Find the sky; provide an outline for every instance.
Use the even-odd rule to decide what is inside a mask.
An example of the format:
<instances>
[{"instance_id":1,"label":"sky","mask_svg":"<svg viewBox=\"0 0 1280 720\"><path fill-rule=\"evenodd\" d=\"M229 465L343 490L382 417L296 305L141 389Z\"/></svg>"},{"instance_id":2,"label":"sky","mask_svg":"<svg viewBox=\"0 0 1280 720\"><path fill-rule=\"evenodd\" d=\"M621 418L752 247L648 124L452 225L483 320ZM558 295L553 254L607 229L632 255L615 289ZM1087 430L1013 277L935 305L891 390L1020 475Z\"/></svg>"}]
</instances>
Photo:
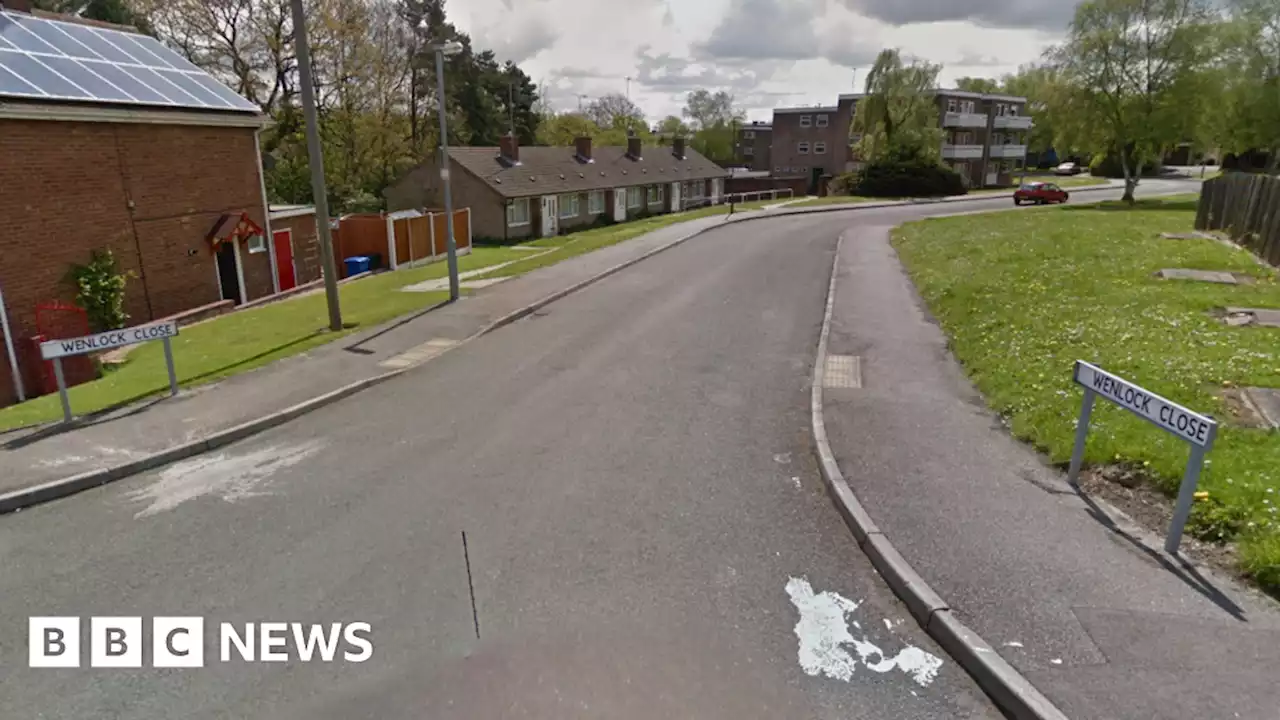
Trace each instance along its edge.
<instances>
[{"instance_id":1,"label":"sky","mask_svg":"<svg viewBox=\"0 0 1280 720\"><path fill-rule=\"evenodd\" d=\"M769 120L775 107L834 104L839 94L860 91L868 70L881 48L896 47L906 56L941 64L940 85L951 86L961 76L998 77L1040 57L1045 48L1061 40L1077 0L1054 2L1043 0L450 0L445 8L452 22L472 36L474 46L494 50L500 59L516 61L540 85L556 110L572 110L605 93L628 93L654 123L669 114L679 115L690 90L728 90L751 120Z\"/></svg>"}]
</instances>

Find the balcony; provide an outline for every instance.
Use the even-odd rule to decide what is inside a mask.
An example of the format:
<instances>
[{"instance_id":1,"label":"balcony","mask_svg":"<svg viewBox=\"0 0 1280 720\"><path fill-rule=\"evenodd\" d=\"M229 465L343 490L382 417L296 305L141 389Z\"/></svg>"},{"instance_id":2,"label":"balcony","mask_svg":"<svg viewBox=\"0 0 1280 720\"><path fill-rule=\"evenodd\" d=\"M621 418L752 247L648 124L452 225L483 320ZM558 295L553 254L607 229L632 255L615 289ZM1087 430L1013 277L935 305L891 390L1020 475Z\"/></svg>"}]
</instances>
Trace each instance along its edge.
<instances>
[{"instance_id":1,"label":"balcony","mask_svg":"<svg viewBox=\"0 0 1280 720\"><path fill-rule=\"evenodd\" d=\"M1027 152L1027 145L1003 144L1005 145L990 145L990 159L1025 159Z\"/></svg>"},{"instance_id":2,"label":"balcony","mask_svg":"<svg viewBox=\"0 0 1280 720\"><path fill-rule=\"evenodd\" d=\"M997 115L994 119L994 128L999 129L1022 130L1030 129L1033 125L1032 117L1027 116L1005 115L1003 116Z\"/></svg>"},{"instance_id":3,"label":"balcony","mask_svg":"<svg viewBox=\"0 0 1280 720\"><path fill-rule=\"evenodd\" d=\"M983 155L983 145L961 145L943 144L941 150L941 154L944 159L953 159L957 160L970 159L981 159Z\"/></svg>"},{"instance_id":4,"label":"balcony","mask_svg":"<svg viewBox=\"0 0 1280 720\"><path fill-rule=\"evenodd\" d=\"M973 113L951 112L949 111L943 114L943 127L987 128L987 117L985 114Z\"/></svg>"}]
</instances>

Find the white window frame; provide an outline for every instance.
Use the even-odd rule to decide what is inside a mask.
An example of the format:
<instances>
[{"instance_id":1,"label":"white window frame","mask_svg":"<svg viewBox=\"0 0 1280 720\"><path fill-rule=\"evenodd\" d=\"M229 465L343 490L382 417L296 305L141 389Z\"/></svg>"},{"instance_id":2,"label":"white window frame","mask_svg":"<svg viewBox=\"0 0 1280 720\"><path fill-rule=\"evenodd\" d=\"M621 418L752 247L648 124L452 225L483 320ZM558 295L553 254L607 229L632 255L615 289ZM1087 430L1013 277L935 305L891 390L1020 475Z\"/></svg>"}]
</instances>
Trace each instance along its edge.
<instances>
[{"instance_id":1,"label":"white window frame","mask_svg":"<svg viewBox=\"0 0 1280 720\"><path fill-rule=\"evenodd\" d=\"M519 198L511 201L507 206L506 211L507 223L508 227L518 227L530 225L531 219L529 198ZM517 208L523 208L523 219L519 219L520 213Z\"/></svg>"},{"instance_id":2,"label":"white window frame","mask_svg":"<svg viewBox=\"0 0 1280 720\"><path fill-rule=\"evenodd\" d=\"M974 114L976 111L976 106L975 101L971 100L963 101L961 105L962 111L968 114Z\"/></svg>"},{"instance_id":3,"label":"white window frame","mask_svg":"<svg viewBox=\"0 0 1280 720\"><path fill-rule=\"evenodd\" d=\"M605 199L605 195L604 191L590 191L588 194L588 214L596 215L605 213L606 209Z\"/></svg>"},{"instance_id":4,"label":"white window frame","mask_svg":"<svg viewBox=\"0 0 1280 720\"><path fill-rule=\"evenodd\" d=\"M754 147L751 145L747 145L743 147L743 155L749 157L754 155Z\"/></svg>"},{"instance_id":5,"label":"white window frame","mask_svg":"<svg viewBox=\"0 0 1280 720\"><path fill-rule=\"evenodd\" d=\"M823 128L828 127L829 123L829 116L826 114L818 114L816 117L815 126L819 128Z\"/></svg>"},{"instance_id":6,"label":"white window frame","mask_svg":"<svg viewBox=\"0 0 1280 720\"><path fill-rule=\"evenodd\" d=\"M953 113L957 112L958 108L958 101L954 98L947 98L947 111Z\"/></svg>"},{"instance_id":7,"label":"white window frame","mask_svg":"<svg viewBox=\"0 0 1280 720\"><path fill-rule=\"evenodd\" d=\"M635 186L626 188L627 209L633 209L642 207L643 201L643 197L642 188Z\"/></svg>"},{"instance_id":8,"label":"white window frame","mask_svg":"<svg viewBox=\"0 0 1280 720\"><path fill-rule=\"evenodd\" d=\"M784 168L781 166L776 166L775 169L775 173L781 174L784 172Z\"/></svg>"},{"instance_id":9,"label":"white window frame","mask_svg":"<svg viewBox=\"0 0 1280 720\"><path fill-rule=\"evenodd\" d=\"M826 154L826 142L814 142L812 150L813 154Z\"/></svg>"},{"instance_id":10,"label":"white window frame","mask_svg":"<svg viewBox=\"0 0 1280 720\"><path fill-rule=\"evenodd\" d=\"M748 130L743 132L743 138L750 140L754 139L755 135L754 131Z\"/></svg>"},{"instance_id":11,"label":"white window frame","mask_svg":"<svg viewBox=\"0 0 1280 720\"><path fill-rule=\"evenodd\" d=\"M265 239L261 234L256 234L247 238L247 249L250 254L254 254L267 252L267 247Z\"/></svg>"},{"instance_id":12,"label":"white window frame","mask_svg":"<svg viewBox=\"0 0 1280 720\"><path fill-rule=\"evenodd\" d=\"M646 201L649 205L653 205L662 203L664 198L664 187L661 185L651 185L646 188Z\"/></svg>"},{"instance_id":13,"label":"white window frame","mask_svg":"<svg viewBox=\"0 0 1280 720\"><path fill-rule=\"evenodd\" d=\"M1007 108L1007 114L1012 117L1018 116L1018 109L1016 105L1009 105Z\"/></svg>"},{"instance_id":14,"label":"white window frame","mask_svg":"<svg viewBox=\"0 0 1280 720\"><path fill-rule=\"evenodd\" d=\"M797 143L797 153L802 155L806 155L810 153L810 146L808 141L801 141Z\"/></svg>"},{"instance_id":15,"label":"white window frame","mask_svg":"<svg viewBox=\"0 0 1280 720\"><path fill-rule=\"evenodd\" d=\"M803 128L807 128L812 126L812 115L801 115L799 121L799 127Z\"/></svg>"},{"instance_id":16,"label":"white window frame","mask_svg":"<svg viewBox=\"0 0 1280 720\"><path fill-rule=\"evenodd\" d=\"M561 219L570 219L578 217L581 213L581 197L579 193L571 193L559 195L557 200L558 208L558 217Z\"/></svg>"}]
</instances>

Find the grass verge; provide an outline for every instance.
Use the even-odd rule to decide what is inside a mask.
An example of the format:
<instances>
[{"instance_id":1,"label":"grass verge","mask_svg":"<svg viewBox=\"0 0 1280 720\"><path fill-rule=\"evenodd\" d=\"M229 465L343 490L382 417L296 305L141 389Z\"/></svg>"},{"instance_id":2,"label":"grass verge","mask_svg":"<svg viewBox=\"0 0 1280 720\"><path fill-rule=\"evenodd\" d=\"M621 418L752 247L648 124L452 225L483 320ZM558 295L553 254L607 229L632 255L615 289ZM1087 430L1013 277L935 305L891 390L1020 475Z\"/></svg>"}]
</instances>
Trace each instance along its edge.
<instances>
[{"instance_id":1,"label":"grass verge","mask_svg":"<svg viewBox=\"0 0 1280 720\"><path fill-rule=\"evenodd\" d=\"M887 202L916 199L918 198L894 197L836 196L827 196L798 202L787 206L797 208L876 202ZM1045 181L1052 182L1065 189L1098 185L1110 182L1104 178L1082 177L1060 177L1051 175L1029 174L1026 178L1027 182ZM992 188L972 191L964 197L978 197L996 195L1012 195L1014 188Z\"/></svg>"},{"instance_id":2,"label":"grass verge","mask_svg":"<svg viewBox=\"0 0 1280 720\"><path fill-rule=\"evenodd\" d=\"M917 288L948 336L953 351L992 408L1006 417L1014 434L1043 450L1058 464L1069 460L1081 395L1070 379L1074 360L1086 359L1171 399L1223 419L1230 415L1222 390L1235 385L1280 386L1280 329L1226 326L1210 314L1224 306L1280 307L1280 288L1275 271L1259 266L1247 252L1208 240L1165 240L1161 231L1189 231L1195 218L1195 197L1143 201L1131 208L1116 203L928 220L906 225L894 232L894 245ZM1233 425L1228 419L1208 457L1200 486L1217 512L1194 512L1188 531L1207 540L1219 534L1237 541L1242 569L1272 593L1280 591L1280 434ZM1096 406L1086 451L1087 464L1137 466L1167 494L1175 493L1187 456L1187 445L1111 404L1102 401ZM1252 276L1257 283L1237 286L1156 279L1156 271L1175 267L1231 271ZM1237 519L1224 527L1222 516Z\"/></svg>"}]
</instances>

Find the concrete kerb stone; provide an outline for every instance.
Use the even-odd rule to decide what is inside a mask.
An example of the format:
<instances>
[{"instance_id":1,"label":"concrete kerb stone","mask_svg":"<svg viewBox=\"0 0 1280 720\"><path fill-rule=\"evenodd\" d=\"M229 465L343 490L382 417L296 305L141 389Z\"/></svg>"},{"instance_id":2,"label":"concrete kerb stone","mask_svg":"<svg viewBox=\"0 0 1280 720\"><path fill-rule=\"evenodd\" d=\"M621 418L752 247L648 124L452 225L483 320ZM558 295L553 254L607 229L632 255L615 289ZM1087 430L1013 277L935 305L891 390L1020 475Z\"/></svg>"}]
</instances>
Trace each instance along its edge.
<instances>
[{"instance_id":1,"label":"concrete kerb stone","mask_svg":"<svg viewBox=\"0 0 1280 720\"><path fill-rule=\"evenodd\" d=\"M841 247L845 238L842 234L838 239L833 260L825 310L815 358L811 392L812 429L823 481L862 550L893 591L906 605L921 627L968 673L999 707L1016 720L1067 720L1066 716L979 636L956 619L951 609L912 568L875 524L850 489L835 459L828 440L823 413L823 379L834 304Z\"/></svg>"},{"instance_id":2,"label":"concrete kerb stone","mask_svg":"<svg viewBox=\"0 0 1280 720\"><path fill-rule=\"evenodd\" d=\"M923 203L887 202L883 203L864 203L830 207L781 209L774 211L747 211L727 217L720 223L692 232L630 260L622 262L568 288L556 292L498 319L450 348L419 363L358 381L320 396L229 429L115 466L93 470L0 495L0 515L74 494L250 437L354 394L433 360L471 341L525 317L550 304L625 269L709 231L730 223L820 212L842 212L919 204ZM868 532L856 528L871 528L871 532L878 532L841 477L838 482L828 481L828 490L861 544ZM962 197L931 201L935 203L958 202L987 198ZM821 422L821 399L819 386L814 421ZM1106 186L1076 189L1077 191L1110 189ZM825 428L821 433L825 447ZM834 458L829 458L830 465L835 466ZM831 469L824 467L824 477Z\"/></svg>"}]
</instances>

